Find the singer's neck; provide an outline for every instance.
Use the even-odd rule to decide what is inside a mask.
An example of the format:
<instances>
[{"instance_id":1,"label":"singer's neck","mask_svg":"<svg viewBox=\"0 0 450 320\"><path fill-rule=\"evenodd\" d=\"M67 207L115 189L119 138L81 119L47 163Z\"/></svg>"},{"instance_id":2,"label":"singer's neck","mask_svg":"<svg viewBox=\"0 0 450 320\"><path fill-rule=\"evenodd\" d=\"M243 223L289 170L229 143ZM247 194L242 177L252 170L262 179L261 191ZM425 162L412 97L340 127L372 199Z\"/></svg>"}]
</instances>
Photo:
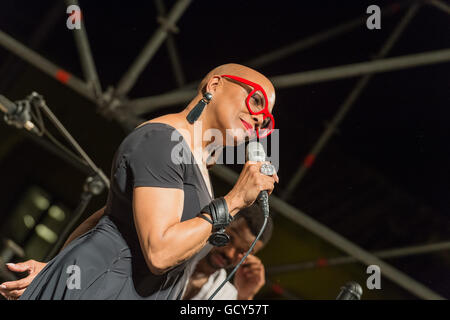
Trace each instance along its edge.
<instances>
[{"instance_id":1,"label":"singer's neck","mask_svg":"<svg viewBox=\"0 0 450 320\"><path fill-rule=\"evenodd\" d=\"M200 118L194 124L190 124L187 120L186 117L190 109L188 105L186 109L178 113L168 114L150 120L147 122L159 122L168 124L174 127L181 134L188 145L197 162L203 166L207 166L207 161L210 157L212 150L217 150L216 153L220 154L223 147L223 141L211 141L211 139L204 139L202 138L208 135L204 134L209 130L214 128L214 127L209 120L208 113L204 112ZM213 163L212 161L209 165L210 167Z\"/></svg>"}]
</instances>

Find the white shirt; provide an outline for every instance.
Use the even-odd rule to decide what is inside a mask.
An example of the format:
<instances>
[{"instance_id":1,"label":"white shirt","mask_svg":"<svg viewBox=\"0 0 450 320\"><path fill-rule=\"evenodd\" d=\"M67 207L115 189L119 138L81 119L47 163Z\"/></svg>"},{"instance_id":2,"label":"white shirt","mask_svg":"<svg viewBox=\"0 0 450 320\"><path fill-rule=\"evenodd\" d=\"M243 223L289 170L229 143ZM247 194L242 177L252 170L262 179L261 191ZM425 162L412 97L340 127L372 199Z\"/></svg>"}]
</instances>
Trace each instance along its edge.
<instances>
[{"instance_id":1,"label":"white shirt","mask_svg":"<svg viewBox=\"0 0 450 320\"><path fill-rule=\"evenodd\" d=\"M203 285L198 294L191 298L191 300L207 300L223 282L226 279L227 275L226 271L224 269L220 269L214 273L208 278L207 282ZM227 281L225 284L216 295L212 300L237 300L237 290L234 285Z\"/></svg>"}]
</instances>

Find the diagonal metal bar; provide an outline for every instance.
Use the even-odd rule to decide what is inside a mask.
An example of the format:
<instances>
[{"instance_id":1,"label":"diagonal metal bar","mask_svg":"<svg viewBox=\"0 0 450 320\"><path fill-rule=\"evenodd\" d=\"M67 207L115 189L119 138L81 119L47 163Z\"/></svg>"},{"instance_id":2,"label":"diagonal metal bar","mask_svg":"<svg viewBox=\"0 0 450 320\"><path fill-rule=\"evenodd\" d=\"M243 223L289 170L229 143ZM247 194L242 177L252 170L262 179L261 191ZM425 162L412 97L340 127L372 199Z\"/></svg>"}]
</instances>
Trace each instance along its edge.
<instances>
[{"instance_id":1,"label":"diagonal metal bar","mask_svg":"<svg viewBox=\"0 0 450 320\"><path fill-rule=\"evenodd\" d=\"M309 37L300 40L281 48L260 56L244 63L244 64L254 68L262 67L274 61L315 46L325 41L350 31L363 24L364 24L367 18L366 16L362 16L346 22L327 30L319 32ZM130 106L149 110L142 113L149 112L164 107L173 105L170 99L165 100L166 93L161 99L153 99L153 97L137 99L130 102ZM395 3L384 8L382 8L383 15L384 17L392 15L399 11L403 6L411 1L404 1L400 3ZM182 88L183 92L196 92L192 89L200 82L200 80L189 83ZM170 43L171 35L169 33L168 42L168 46ZM189 93L189 96L196 96L194 94ZM183 103L184 101L174 103L174 104ZM170 58L174 61L178 60L175 58ZM156 0L157 4L162 0ZM178 67L173 63L174 68ZM178 71L174 71L176 75ZM171 51L169 48L169 54ZM172 51L176 53L173 49Z\"/></svg>"},{"instance_id":2,"label":"diagonal metal bar","mask_svg":"<svg viewBox=\"0 0 450 320\"><path fill-rule=\"evenodd\" d=\"M243 64L255 68L259 68L298 52L312 47L335 37L343 34L357 28L358 27L365 24L367 20L367 14L336 26L330 29L317 33L288 45L248 61ZM384 18L392 15L396 13L410 1L404 1L401 3L395 3L382 8L381 9Z\"/></svg>"},{"instance_id":3,"label":"diagonal metal bar","mask_svg":"<svg viewBox=\"0 0 450 320\"><path fill-rule=\"evenodd\" d=\"M36 51L42 44L62 18L61 13L64 9L64 4L56 1L46 13L39 25L34 29L30 38L26 41L29 48ZM2 61L2 67L0 67L0 74L12 74L19 75L23 70L24 66L23 62L11 53L6 59ZM3 77L0 81L0 91L5 91L10 83L16 80L11 77Z\"/></svg>"},{"instance_id":4,"label":"diagonal metal bar","mask_svg":"<svg viewBox=\"0 0 450 320\"><path fill-rule=\"evenodd\" d=\"M54 64L32 50L28 48L4 32L0 31L0 45L18 56L40 70L54 78L65 85L69 87L84 97L95 102L95 96L86 84L86 83L76 77L72 74Z\"/></svg>"},{"instance_id":5,"label":"diagonal metal bar","mask_svg":"<svg viewBox=\"0 0 450 320\"><path fill-rule=\"evenodd\" d=\"M358 262L357 258L350 256L344 256L327 259L323 258L297 263L273 266L266 267L266 273L271 275L286 272L298 271L317 268L340 265L349 263ZM394 258L416 255L431 253L437 251L450 250L450 240L445 242L435 243L431 244L414 246L399 248L385 250L373 252L374 255L381 259Z\"/></svg>"},{"instance_id":6,"label":"diagonal metal bar","mask_svg":"<svg viewBox=\"0 0 450 320\"><path fill-rule=\"evenodd\" d=\"M169 33L166 40L166 44L171 62L172 67L178 87L183 87L185 84L185 78L176 46L175 40L173 34ZM155 0L155 4L160 17L164 17L166 14L166 9L163 0Z\"/></svg>"},{"instance_id":7,"label":"diagonal metal bar","mask_svg":"<svg viewBox=\"0 0 450 320\"><path fill-rule=\"evenodd\" d=\"M279 285L271 279L267 277L266 276L266 281L264 286L269 289L273 292L289 300L304 300L304 299L292 293Z\"/></svg>"},{"instance_id":8,"label":"diagonal metal bar","mask_svg":"<svg viewBox=\"0 0 450 320\"><path fill-rule=\"evenodd\" d=\"M81 156L84 161L100 178L108 189L110 188L110 183L109 179L103 172L99 167L97 167L93 161L78 143L57 118L46 104L46 103L43 99L39 106L47 116L52 122L57 129L63 136Z\"/></svg>"},{"instance_id":9,"label":"diagonal metal bar","mask_svg":"<svg viewBox=\"0 0 450 320\"><path fill-rule=\"evenodd\" d=\"M176 90L166 93L158 95L147 97L135 99L127 102L121 107L133 113L139 115L148 113L162 108L176 105L180 105L189 101L196 96L197 92L195 89L179 89L181 90Z\"/></svg>"},{"instance_id":10,"label":"diagonal metal bar","mask_svg":"<svg viewBox=\"0 0 450 320\"><path fill-rule=\"evenodd\" d=\"M428 65L433 64L450 61L450 49L444 49L440 50L432 51L416 54L406 55L401 57L389 58L368 62L353 64L330 68L304 72L288 75L278 76L271 78L272 81L278 89L283 88L287 88L315 83L333 80L343 79L373 73L378 73Z\"/></svg>"},{"instance_id":11,"label":"diagonal metal bar","mask_svg":"<svg viewBox=\"0 0 450 320\"><path fill-rule=\"evenodd\" d=\"M270 78L277 89L289 88L314 83L349 78L369 74L373 74L429 65L446 62L450 62L450 48L440 50L383 59L367 62L352 64L330 68L315 70L280 76ZM179 89L164 94L141 98L127 102L123 107L136 114L144 114L164 107L178 105L188 102L192 98L196 95L196 90L192 89L191 90Z\"/></svg>"},{"instance_id":12,"label":"diagonal metal bar","mask_svg":"<svg viewBox=\"0 0 450 320\"><path fill-rule=\"evenodd\" d=\"M101 86L92 54L84 22L84 15L80 13L81 23L81 29L74 29L73 32L76 44L79 52L80 60L84 76L87 82L88 86L93 91L94 95L100 99L102 92ZM66 5L75 5L79 6L78 0L66 0Z\"/></svg>"},{"instance_id":13,"label":"diagonal metal bar","mask_svg":"<svg viewBox=\"0 0 450 320\"><path fill-rule=\"evenodd\" d=\"M437 8L438 8L444 12L447 12L445 13L450 14L450 5L442 1L438 0L430 0L425 3L431 4Z\"/></svg>"},{"instance_id":14,"label":"diagonal metal bar","mask_svg":"<svg viewBox=\"0 0 450 320\"><path fill-rule=\"evenodd\" d=\"M436 299L443 300L444 298L425 286L389 264L383 261L371 253L363 249L332 230L326 226L318 222L296 208L290 205L283 200L272 194L270 197L270 206L277 212L327 241L333 245L367 265L376 265L380 267L383 276L419 297L425 299ZM235 184L239 175L234 171L223 165L216 165L211 170L211 172L231 185Z\"/></svg>"},{"instance_id":15,"label":"diagonal metal bar","mask_svg":"<svg viewBox=\"0 0 450 320\"><path fill-rule=\"evenodd\" d=\"M359 26L364 25L368 16L362 16L343 23L326 30L314 34L306 38L299 39L299 40L273 51L262 55L243 63L245 65L255 68L259 68L278 60L286 57L295 53L300 52L313 47L321 43L343 34L357 28ZM397 2L381 8L384 17L390 16L398 12L404 6L411 3L411 0L405 0L407 1ZM182 89L191 89L197 86L200 80L197 80L185 85Z\"/></svg>"},{"instance_id":16,"label":"diagonal metal bar","mask_svg":"<svg viewBox=\"0 0 450 320\"><path fill-rule=\"evenodd\" d=\"M173 7L165 19L165 23L158 28L132 65L119 82L116 89L116 95L120 97L125 96L136 82L139 76L165 39L170 31L167 29L169 28L175 25L175 24L190 4L192 0L178 0Z\"/></svg>"},{"instance_id":17,"label":"diagonal metal bar","mask_svg":"<svg viewBox=\"0 0 450 320\"><path fill-rule=\"evenodd\" d=\"M288 199L311 167L314 161L330 140L338 127L357 100L373 76L373 74L367 74L360 79L359 79L355 86L339 108L338 111L330 123L324 131L316 143L309 152L299 168L289 182L286 188L282 194L282 199ZM415 2L408 10L404 16L375 57L375 59L379 59L385 57L404 31L411 20L416 14L419 8L419 4Z\"/></svg>"}]
</instances>

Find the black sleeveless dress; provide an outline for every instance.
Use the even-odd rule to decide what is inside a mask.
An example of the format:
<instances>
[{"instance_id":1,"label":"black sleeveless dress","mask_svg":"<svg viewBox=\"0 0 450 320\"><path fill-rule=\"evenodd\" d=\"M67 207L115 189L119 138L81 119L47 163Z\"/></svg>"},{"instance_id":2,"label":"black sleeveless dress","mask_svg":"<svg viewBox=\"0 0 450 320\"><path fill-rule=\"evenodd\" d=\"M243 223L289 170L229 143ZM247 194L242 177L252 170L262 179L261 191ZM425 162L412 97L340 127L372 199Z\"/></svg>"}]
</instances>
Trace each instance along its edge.
<instances>
[{"instance_id":1,"label":"black sleeveless dress","mask_svg":"<svg viewBox=\"0 0 450 320\"><path fill-rule=\"evenodd\" d=\"M192 219L212 200L204 179L187 143L174 127L161 123L149 123L137 128L124 139L114 157L111 173L111 182L105 214L94 228L73 241L53 259L47 265L36 277L20 298L21 300L32 299L181 299L185 285L190 276L197 261L204 257L212 247L208 244L197 254L162 275L155 275L148 269L140 246L133 219L132 196L134 187L143 186L183 189L184 193L184 206L181 221ZM172 161L176 155L184 161Z\"/></svg>"}]
</instances>

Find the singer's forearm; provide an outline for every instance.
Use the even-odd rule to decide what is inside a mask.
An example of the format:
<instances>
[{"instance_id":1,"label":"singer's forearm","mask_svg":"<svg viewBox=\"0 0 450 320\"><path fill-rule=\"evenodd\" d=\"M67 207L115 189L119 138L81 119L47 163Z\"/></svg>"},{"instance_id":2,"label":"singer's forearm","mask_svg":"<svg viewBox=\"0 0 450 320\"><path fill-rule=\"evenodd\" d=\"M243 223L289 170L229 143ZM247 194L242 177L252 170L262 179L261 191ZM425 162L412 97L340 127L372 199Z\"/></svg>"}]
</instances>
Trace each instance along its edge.
<instances>
[{"instance_id":1,"label":"singer's forearm","mask_svg":"<svg viewBox=\"0 0 450 320\"><path fill-rule=\"evenodd\" d=\"M196 217L196 218L175 224L168 228L157 243L158 245L151 248L151 244L149 241L146 245L150 248L154 258L153 261L158 261L162 264L157 268L163 270L174 266L188 259L203 248L211 234L212 229L212 225L202 218ZM229 213L233 216L237 214L239 210L237 206L238 201L232 192L223 197L227 203Z\"/></svg>"}]
</instances>

